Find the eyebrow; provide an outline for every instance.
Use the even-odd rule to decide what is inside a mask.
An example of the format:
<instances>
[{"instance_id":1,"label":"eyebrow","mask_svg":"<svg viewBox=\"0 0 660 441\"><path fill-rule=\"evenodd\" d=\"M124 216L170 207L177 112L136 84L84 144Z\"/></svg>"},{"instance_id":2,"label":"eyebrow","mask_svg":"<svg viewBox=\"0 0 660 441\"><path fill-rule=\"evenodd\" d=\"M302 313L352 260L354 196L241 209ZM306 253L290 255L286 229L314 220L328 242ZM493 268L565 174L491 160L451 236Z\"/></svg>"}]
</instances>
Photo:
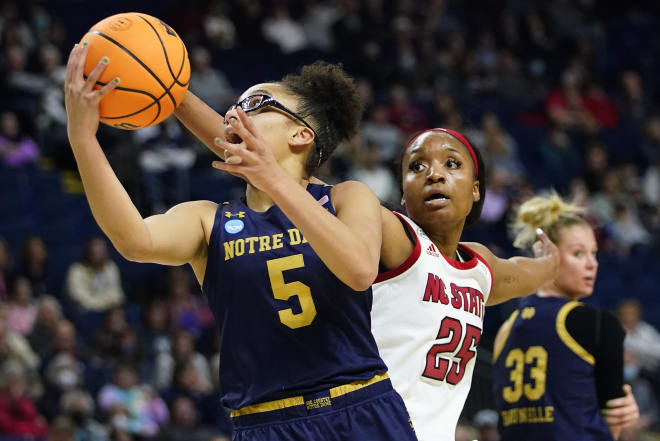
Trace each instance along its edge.
<instances>
[{"instance_id":1,"label":"eyebrow","mask_svg":"<svg viewBox=\"0 0 660 441\"><path fill-rule=\"evenodd\" d=\"M459 154L461 154L461 152L453 147L448 146L444 148L444 151L450 151ZM422 148L421 144L420 146L414 147L414 148L410 150L410 155L412 155L418 152Z\"/></svg>"}]
</instances>

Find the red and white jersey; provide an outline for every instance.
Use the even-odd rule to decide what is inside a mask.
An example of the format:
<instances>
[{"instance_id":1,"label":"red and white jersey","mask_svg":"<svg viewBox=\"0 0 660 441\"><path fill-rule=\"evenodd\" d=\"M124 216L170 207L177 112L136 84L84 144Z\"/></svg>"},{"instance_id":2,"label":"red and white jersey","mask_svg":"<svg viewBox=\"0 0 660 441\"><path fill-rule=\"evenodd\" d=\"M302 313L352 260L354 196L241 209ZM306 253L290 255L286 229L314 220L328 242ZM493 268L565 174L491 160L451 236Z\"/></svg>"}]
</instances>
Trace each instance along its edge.
<instances>
[{"instance_id":1,"label":"red and white jersey","mask_svg":"<svg viewBox=\"0 0 660 441\"><path fill-rule=\"evenodd\" d=\"M395 213L403 222L408 224L416 240L414 251L400 267L379 275L373 286L372 329L381 356L387 365L392 383L404 400L420 441L454 441L456 426L470 388L476 357L477 347L482 333L484 313L493 278L491 269L482 257L464 245L459 245L459 253L464 259L463 263L444 257L419 226L405 216Z\"/></svg>"}]
</instances>

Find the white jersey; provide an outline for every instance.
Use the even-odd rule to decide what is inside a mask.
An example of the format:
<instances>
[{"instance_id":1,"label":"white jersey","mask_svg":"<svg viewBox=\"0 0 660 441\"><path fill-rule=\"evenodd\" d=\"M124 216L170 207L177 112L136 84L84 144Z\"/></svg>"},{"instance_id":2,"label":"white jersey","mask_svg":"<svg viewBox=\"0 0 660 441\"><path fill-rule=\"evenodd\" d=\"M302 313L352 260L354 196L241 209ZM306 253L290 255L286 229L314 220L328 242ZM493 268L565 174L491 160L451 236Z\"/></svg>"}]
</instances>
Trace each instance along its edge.
<instances>
[{"instance_id":1,"label":"white jersey","mask_svg":"<svg viewBox=\"0 0 660 441\"><path fill-rule=\"evenodd\" d=\"M454 441L456 426L470 389L478 345L482 332L485 307L492 285L492 271L483 258L464 245L459 245L459 252L467 261L461 262L449 259L442 255L420 227L407 217L397 214L410 228L416 241L413 253L400 267L379 275L373 286L372 329L381 356L388 367L391 380L395 388L403 398L420 441Z\"/></svg>"}]
</instances>

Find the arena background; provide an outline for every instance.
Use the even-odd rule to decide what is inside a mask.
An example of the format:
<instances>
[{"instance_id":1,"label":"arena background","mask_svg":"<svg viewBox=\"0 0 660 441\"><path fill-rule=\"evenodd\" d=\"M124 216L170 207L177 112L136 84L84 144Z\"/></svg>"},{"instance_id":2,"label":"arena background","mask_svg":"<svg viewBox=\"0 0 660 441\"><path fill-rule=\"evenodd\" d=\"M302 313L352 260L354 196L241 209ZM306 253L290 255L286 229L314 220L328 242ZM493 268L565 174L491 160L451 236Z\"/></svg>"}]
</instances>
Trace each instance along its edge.
<instances>
[{"instance_id":1,"label":"arena background","mask_svg":"<svg viewBox=\"0 0 660 441\"><path fill-rule=\"evenodd\" d=\"M660 344L660 287L660 31L660 2L583 0L509 1L384 0L288 1L116 1L112 2L5 0L0 5L0 259L0 439L142 439L201 440L228 435L227 420L214 395L219 360L212 319L189 269L130 263L117 254L103 237L91 216L68 144L62 90L64 64L69 50L94 22L117 12L138 11L162 18L182 36L191 55L193 91L221 113L249 85L276 78L318 58L341 63L356 79L367 106L360 134L341 148L319 175L330 182L356 178L369 184L382 200L396 204L400 197L392 160L410 135L423 128L441 126L464 131L485 155L488 171L488 193L481 222L465 231L464 239L484 242L501 257L515 254L508 225L517 204L537 191L553 189L584 204L598 232L600 269L594 295L586 302L616 313L619 303L629 299L625 327L643 329L647 344L642 351L628 339L627 380L635 385L643 417L640 427L625 434L627 440L657 439ZM98 137L120 179L145 217L184 200L206 199L220 202L241 194L243 184L210 168L213 157L172 118L158 127L131 132L101 127ZM464 412L464 439L494 440L492 413L478 411L492 407L489 354L496 329L516 305L512 302L488 310L472 391ZM138 384L150 385L150 392L133 398L144 405L131 414L114 406L116 371L132 370L137 367ZM17 435L15 422L6 419L8 393L16 382L26 382L25 405L35 410Z\"/></svg>"}]
</instances>

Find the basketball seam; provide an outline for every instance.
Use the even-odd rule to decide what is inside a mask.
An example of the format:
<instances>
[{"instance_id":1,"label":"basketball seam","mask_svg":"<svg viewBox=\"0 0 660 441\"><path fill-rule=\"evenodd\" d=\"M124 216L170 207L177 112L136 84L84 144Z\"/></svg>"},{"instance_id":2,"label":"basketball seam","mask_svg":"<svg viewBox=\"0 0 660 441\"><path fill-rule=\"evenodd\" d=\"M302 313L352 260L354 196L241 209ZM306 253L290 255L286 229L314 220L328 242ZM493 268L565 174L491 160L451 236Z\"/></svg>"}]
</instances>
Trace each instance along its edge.
<instances>
[{"instance_id":1,"label":"basketball seam","mask_svg":"<svg viewBox=\"0 0 660 441\"><path fill-rule=\"evenodd\" d=\"M160 103L160 99L166 94L164 93L159 97L157 97L148 92L141 90L118 86L114 89L144 94L152 98L153 102L150 104L132 113L124 115L116 116L100 116L100 119L109 119L107 120L127 118L135 115L147 109L155 104L158 106L158 112L154 118L147 124L144 127L148 126L154 122L159 116L162 110L162 107ZM99 81L95 81L97 85L104 86L107 84ZM83 75L86 80L87 76Z\"/></svg>"},{"instance_id":2,"label":"basketball seam","mask_svg":"<svg viewBox=\"0 0 660 441\"><path fill-rule=\"evenodd\" d=\"M125 52L136 61L161 85L163 89L172 101L176 109L177 103L173 96L172 96L170 92L171 86L169 89L154 72L138 58L129 50L121 44L112 38L99 31L95 30L90 30L89 33L95 34L100 36L113 43Z\"/></svg>"},{"instance_id":3,"label":"basketball seam","mask_svg":"<svg viewBox=\"0 0 660 441\"><path fill-rule=\"evenodd\" d=\"M179 83L178 79L182 71L185 64L185 44L184 47L184 56L182 60L182 63L177 74L175 75L172 69L169 58L168 54L163 41L160 35L152 23L151 23L141 15L138 15L154 32L159 40L162 49L165 57L166 64L170 73L176 84L184 86L188 83Z\"/></svg>"}]
</instances>

